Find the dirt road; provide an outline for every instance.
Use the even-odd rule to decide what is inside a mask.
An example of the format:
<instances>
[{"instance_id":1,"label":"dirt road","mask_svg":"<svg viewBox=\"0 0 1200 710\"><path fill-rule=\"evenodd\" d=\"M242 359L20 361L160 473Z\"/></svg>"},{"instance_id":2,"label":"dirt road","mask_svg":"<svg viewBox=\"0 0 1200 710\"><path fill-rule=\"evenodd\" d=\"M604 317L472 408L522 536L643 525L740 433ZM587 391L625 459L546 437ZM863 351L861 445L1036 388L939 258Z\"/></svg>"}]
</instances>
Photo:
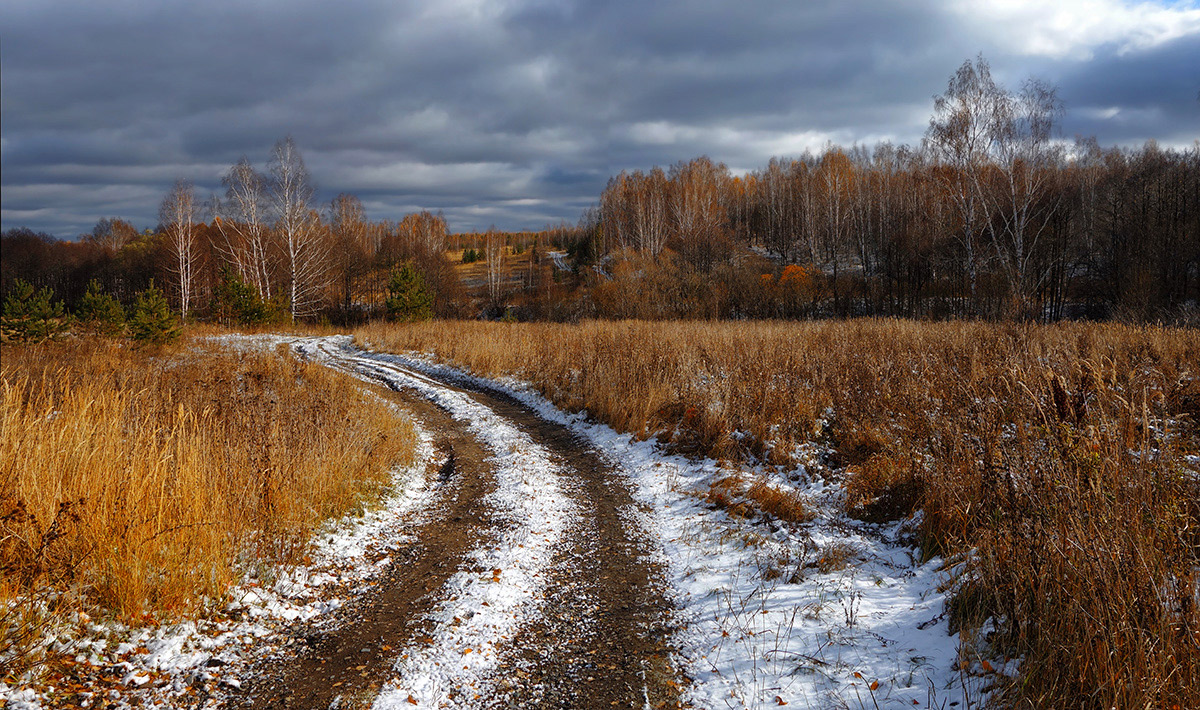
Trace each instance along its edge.
<instances>
[{"instance_id":1,"label":"dirt road","mask_svg":"<svg viewBox=\"0 0 1200 710\"><path fill-rule=\"evenodd\" d=\"M437 474L438 506L413 535L418 542L399 554L373 588L339 611L336 622L319 627L296 626L282 652L262 662L245 685L241 705L252 708L531 707L548 708L677 707L679 694L670 645L670 617L662 571L650 558L649 544L638 531L636 510L626 483L603 458L563 426L549 422L507 395L416 372L386 356L356 350L347 341L323 339L298 342L297 351L368 381L420 419L445 459Z\"/></svg>"}]
</instances>

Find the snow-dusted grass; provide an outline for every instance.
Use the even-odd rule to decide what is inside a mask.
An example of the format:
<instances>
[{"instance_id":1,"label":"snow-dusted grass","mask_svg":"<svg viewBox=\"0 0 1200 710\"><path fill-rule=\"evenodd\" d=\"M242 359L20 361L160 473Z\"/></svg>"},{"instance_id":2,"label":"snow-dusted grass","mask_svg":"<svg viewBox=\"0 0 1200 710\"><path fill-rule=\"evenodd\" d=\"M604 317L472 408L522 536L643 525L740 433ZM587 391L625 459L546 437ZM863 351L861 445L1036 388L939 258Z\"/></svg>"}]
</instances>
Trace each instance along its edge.
<instances>
[{"instance_id":1,"label":"snow-dusted grass","mask_svg":"<svg viewBox=\"0 0 1200 710\"><path fill-rule=\"evenodd\" d=\"M576 415L565 414L521 382L480 379L414 354L389 357L409 368L512 393L548 419L570 426L613 462L633 490L642 512L629 511L630 523L652 540L657 559L669 570L671 591L683 629L676 639L685 673L694 680L686 692L697 707L763 708L785 703L801 707L941 707L976 699L984 681L959 669L958 637L948 633L942 585L948 579L940 559L918 562L915 550L896 542L902 525L881 528L856 522L842 513L844 492L797 467L788 476L800 483L789 486L809 501L815 519L797 526L733 518L703 501L713 483L731 474L730 465L663 454L657 446ZM843 569L820 571L819 555L840 546L854 551Z\"/></svg>"},{"instance_id":2,"label":"snow-dusted grass","mask_svg":"<svg viewBox=\"0 0 1200 710\"><path fill-rule=\"evenodd\" d=\"M0 563L14 572L0 579L0 665L4 670L0 698L8 702L91 703L89 683L103 674L123 682L113 693L140 689L147 697L216 685L228 675L224 658L204 667L217 653L252 645L282 622L323 614L339 604L328 583L343 587L371 568L333 565L336 554L310 550L309 540L324 517L349 515L360 522L358 539L335 536L354 553L395 523L382 511L355 517L391 483L403 499L423 504L409 486L424 487L405 470L399 479L388 471L423 447L405 421L380 401L363 398L355 385L317 365L307 365L271 352L234 354L205 347L148 355L105 341L83 341L23 348L4 346L3 438L0 459ZM27 638L18 636L31 623L38 624ZM279 566L309 558L304 567ZM395 499L388 511L403 514Z\"/></svg>"},{"instance_id":3,"label":"snow-dusted grass","mask_svg":"<svg viewBox=\"0 0 1200 710\"><path fill-rule=\"evenodd\" d=\"M808 473L844 487L843 509L856 520L895 521L915 516L914 537L926 551L955 559L946 620L963 629L965 673L978 669L1013 701L1040 706L1200 706L1200 648L1193 634L1200 625L1200 558L1194 530L1200 529L1196 457L1200 449L1200 331L1105 324L1019 325L1015 324L852 321L799 323L592 322L575 325L436 322L400 328L377 325L359 330L358 341L393 352L424 352L480 375L521 380L567 411L582 411L622 432L665 440L672 450L737 462L782 477L803 462ZM711 489L697 492L736 515L758 515L749 495L731 497ZM1012 657L1022 658L1020 680L1008 683ZM811 462L794 456L808 447L822 453ZM835 547L821 567L852 549Z\"/></svg>"}]
</instances>

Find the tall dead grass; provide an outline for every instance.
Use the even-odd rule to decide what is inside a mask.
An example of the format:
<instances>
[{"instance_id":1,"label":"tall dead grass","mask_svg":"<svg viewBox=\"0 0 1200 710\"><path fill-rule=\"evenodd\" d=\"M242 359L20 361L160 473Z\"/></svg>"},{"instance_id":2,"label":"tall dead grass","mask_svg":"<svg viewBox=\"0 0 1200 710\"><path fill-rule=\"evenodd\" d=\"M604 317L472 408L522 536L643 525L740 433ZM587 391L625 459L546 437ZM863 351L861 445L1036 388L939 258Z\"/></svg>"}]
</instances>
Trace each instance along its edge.
<instances>
[{"instance_id":1,"label":"tall dead grass","mask_svg":"<svg viewBox=\"0 0 1200 710\"><path fill-rule=\"evenodd\" d=\"M379 349L426 351L485 376L510 375L530 382L559 406L588 413L622 431L657 437L684 451L785 463L799 443L817 440L835 451L834 474L845 477L850 513L868 520L887 520L922 510L925 551L967 561L952 604L955 625L972 635L990 618L994 629L984 641L994 653L1023 657L1023 674L1011 685L996 677L1008 704L1036 707L1200 707L1200 475L1194 455L1200 454L1200 335L1196 331L1110 324L1017 325L853 321L832 323L696 323L593 322L576 325L436 322L402 327L372 326L358 331L359 340Z\"/></svg>"},{"instance_id":2,"label":"tall dead grass","mask_svg":"<svg viewBox=\"0 0 1200 710\"><path fill-rule=\"evenodd\" d=\"M0 601L12 610L12 599L46 589L76 593L56 596L61 604L69 597L113 611L126 620L168 619L196 613L209 601L218 602L229 584L246 572L268 576L274 564L294 560L321 521L365 506L388 485L390 468L413 457L414 431L382 402L365 397L349 379L285 355L234 353L197 345L152 354L98 339L34 346L3 346L0 416ZM15 654L19 630L6 623L8 638L0 637L0 649Z\"/></svg>"}]
</instances>

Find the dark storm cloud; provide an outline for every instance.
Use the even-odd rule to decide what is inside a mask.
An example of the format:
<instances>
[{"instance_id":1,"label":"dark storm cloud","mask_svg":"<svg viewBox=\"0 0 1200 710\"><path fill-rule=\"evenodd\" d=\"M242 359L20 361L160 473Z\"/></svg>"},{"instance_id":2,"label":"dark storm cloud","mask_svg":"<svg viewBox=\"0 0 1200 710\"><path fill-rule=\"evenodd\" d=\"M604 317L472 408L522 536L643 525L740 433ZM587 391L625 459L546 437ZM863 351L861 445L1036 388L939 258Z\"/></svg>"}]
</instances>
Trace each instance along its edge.
<instances>
[{"instance_id":1,"label":"dark storm cloud","mask_svg":"<svg viewBox=\"0 0 1200 710\"><path fill-rule=\"evenodd\" d=\"M1070 134L1104 136L1108 142L1133 145L1152 139L1171 144L1184 145L1200 138L1200 41L1192 37L1179 39L1139 55L1122 57L1110 52L1064 76L1060 81L1060 95L1071 110L1064 122L1064 130Z\"/></svg>"},{"instance_id":2,"label":"dark storm cloud","mask_svg":"<svg viewBox=\"0 0 1200 710\"><path fill-rule=\"evenodd\" d=\"M1200 18L1144 4L1131 9L1117 0L1073 0L1047 10L1028 2L998 12L987 3L795 2L374 2L165 3L151 0L99 3L12 0L0 7L3 61L3 228L25 225L69 237L89 229L100 216L124 216L142 228L153 226L158 201L176 177L192 178L204 194L218 189L221 174L243 154L262 167L274 142L290 132L301 148L325 201L342 191L359 194L372 218L397 218L415 209L444 210L453 229L528 228L565 218L573 222L615 172L708 155L737 169L757 169L772 155L792 155L833 142L919 141L933 100L958 64L982 50L1010 86L1030 72L1059 83L1069 110L1064 132L1096 133L1103 143L1139 143L1149 136L1180 146L1195 132Z\"/></svg>"}]
</instances>

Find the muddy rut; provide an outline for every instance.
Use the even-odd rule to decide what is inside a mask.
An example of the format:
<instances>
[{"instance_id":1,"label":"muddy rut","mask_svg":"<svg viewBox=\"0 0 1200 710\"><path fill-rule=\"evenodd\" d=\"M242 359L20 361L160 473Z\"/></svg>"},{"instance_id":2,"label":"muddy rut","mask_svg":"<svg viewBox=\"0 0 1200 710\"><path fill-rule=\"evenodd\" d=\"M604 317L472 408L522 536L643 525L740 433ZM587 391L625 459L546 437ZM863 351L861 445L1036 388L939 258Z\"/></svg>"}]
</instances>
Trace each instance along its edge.
<instances>
[{"instance_id":1,"label":"muddy rut","mask_svg":"<svg viewBox=\"0 0 1200 710\"><path fill-rule=\"evenodd\" d=\"M455 705L489 708L666 708L679 706L678 677L671 660L669 603L665 600L662 571L649 557L650 547L630 520L637 507L624 481L606 461L567 428L548 421L505 393L422 373L420 379L442 389L471 397L550 453L565 492L574 502L575 516L546 571L536 613L500 645L499 663L486 695L464 687L449 690ZM442 598L441 588L484 540L504 537L504 523L490 512L486 497L496 486L490 453L467 425L369 364L371 355L343 346L325 351L329 364L365 375L391 388L389 394L418 418L446 459L434 485L442 487L437 506L414 533L415 543L393 553L393 564L373 588L342 608L333 623L297 625L282 652L260 664L244 687L243 708L370 708L381 688L397 680L396 660L403 648L424 642L435 630L426 617Z\"/></svg>"}]
</instances>

